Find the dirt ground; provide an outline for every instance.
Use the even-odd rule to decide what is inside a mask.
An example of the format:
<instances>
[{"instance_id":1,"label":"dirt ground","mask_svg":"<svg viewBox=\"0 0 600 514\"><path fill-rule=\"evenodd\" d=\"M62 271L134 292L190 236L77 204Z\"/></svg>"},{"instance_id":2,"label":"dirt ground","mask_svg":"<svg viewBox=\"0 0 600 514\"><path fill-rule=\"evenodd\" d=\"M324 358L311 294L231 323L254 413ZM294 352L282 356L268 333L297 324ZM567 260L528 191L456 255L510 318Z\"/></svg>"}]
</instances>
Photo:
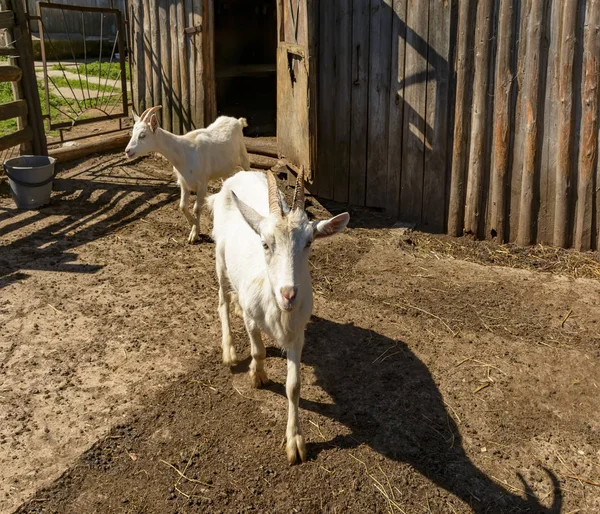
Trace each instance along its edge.
<instances>
[{"instance_id":1,"label":"dirt ground","mask_svg":"<svg viewBox=\"0 0 600 514\"><path fill-rule=\"evenodd\" d=\"M309 462L289 468L281 444L286 422L285 357L274 346L268 350L267 369L274 384L262 390L251 389L246 375L249 347L240 319L235 321L237 352L246 359L232 371L220 364L214 245L207 236L198 245L186 245L188 229L177 208L178 192L167 164L156 157L128 163L119 154L92 158L64 169L57 178L51 205L39 211L16 211L3 185L0 207L0 511L27 513L347 512L444 513L600 513L600 282L554 265L550 272L468 262L469 254L451 253L452 239L390 229L390 220L375 212L353 209L350 227L343 235L315 243L311 263L315 293L314 317L308 327L302 368L301 423L308 442ZM477 254L494 253L492 244L464 242L463 247L482 249ZM327 214L313 198L309 211L318 218ZM208 235L211 223L205 214L201 230ZM589 267L598 262L597 254L588 255Z\"/></svg>"}]
</instances>

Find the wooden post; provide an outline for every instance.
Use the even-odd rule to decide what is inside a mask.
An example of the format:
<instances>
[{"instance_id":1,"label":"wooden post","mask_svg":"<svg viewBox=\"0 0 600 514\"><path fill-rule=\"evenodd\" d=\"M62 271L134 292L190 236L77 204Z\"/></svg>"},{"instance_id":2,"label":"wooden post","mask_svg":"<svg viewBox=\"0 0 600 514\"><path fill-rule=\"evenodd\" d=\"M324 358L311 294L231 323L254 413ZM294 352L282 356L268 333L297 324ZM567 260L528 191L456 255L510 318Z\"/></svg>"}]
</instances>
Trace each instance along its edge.
<instances>
[{"instance_id":1,"label":"wooden post","mask_svg":"<svg viewBox=\"0 0 600 514\"><path fill-rule=\"evenodd\" d=\"M490 47L493 10L493 0L482 0L478 3L475 35L475 66L473 85L473 103L471 125L471 142L469 158L469 172L467 182L465 217L465 232L477 235L479 232L481 215L483 190L483 177L487 159L486 148L486 129L489 124L487 117L489 101L488 82L490 58Z\"/></svg>"},{"instance_id":2,"label":"wooden post","mask_svg":"<svg viewBox=\"0 0 600 514\"><path fill-rule=\"evenodd\" d=\"M473 0L460 0L459 5L457 41L456 76L456 91L453 148L448 220L448 234L455 236L463 235L464 223L465 181L467 163L468 125L468 114L469 110L468 101L472 87L470 80L469 35L471 29Z\"/></svg>"},{"instance_id":3,"label":"wooden post","mask_svg":"<svg viewBox=\"0 0 600 514\"><path fill-rule=\"evenodd\" d=\"M187 36L185 31L186 25L186 21L184 5L184 0L179 0L177 6L178 33L180 81L181 95L181 112L182 134L184 134L191 130L190 115L190 82L189 78L190 68L190 56L187 50L186 43Z\"/></svg>"},{"instance_id":4,"label":"wooden post","mask_svg":"<svg viewBox=\"0 0 600 514\"><path fill-rule=\"evenodd\" d=\"M132 2L132 7L131 22L133 26L134 64L133 97L133 104L138 114L142 112L150 106L146 105L146 81L144 59L144 43L143 39L144 31L144 17L143 6L141 1Z\"/></svg>"},{"instance_id":5,"label":"wooden post","mask_svg":"<svg viewBox=\"0 0 600 514\"><path fill-rule=\"evenodd\" d=\"M153 17L149 0L143 0L143 17L144 21L143 32L144 68L145 92L145 104L147 108L153 106L154 97L153 88L152 47L151 39L152 37L152 28L156 21Z\"/></svg>"},{"instance_id":6,"label":"wooden post","mask_svg":"<svg viewBox=\"0 0 600 514\"><path fill-rule=\"evenodd\" d=\"M525 59L525 73L522 114L525 126L524 157L520 201L517 243L524 246L532 243L532 227L533 205L538 137L538 128L537 123L539 82L540 78L539 59L543 30L543 20L545 0L532 0L527 27L527 51Z\"/></svg>"},{"instance_id":7,"label":"wooden post","mask_svg":"<svg viewBox=\"0 0 600 514\"><path fill-rule=\"evenodd\" d=\"M159 32L161 55L160 62L158 63L157 70L161 77L162 101L162 126L165 130L172 131L172 118L171 114L172 102L171 62L169 39L171 34L171 29L169 23L168 0L158 0L159 4Z\"/></svg>"},{"instance_id":8,"label":"wooden post","mask_svg":"<svg viewBox=\"0 0 600 514\"><path fill-rule=\"evenodd\" d=\"M570 0L562 0L561 4L562 32L560 38L560 45L558 73L559 77L558 132L558 142L556 152L556 185L554 231L553 242L555 246L566 247L568 242L569 214L569 186L571 174L572 149L574 126L572 103L573 103L573 82L574 78L573 69L576 41L577 7L578 3Z\"/></svg>"},{"instance_id":9,"label":"wooden post","mask_svg":"<svg viewBox=\"0 0 600 514\"><path fill-rule=\"evenodd\" d=\"M598 100L600 67L599 63L600 55L600 0L589 0L587 4L583 58L584 76L582 95L583 100L579 160L579 176L577 202L575 236L575 248L580 251L592 248L592 213L594 194L596 198L596 206L600 201L600 184L596 182L596 191L592 191L593 175L597 161L598 145ZM597 250L600 243L597 238L595 244ZM596 219L596 225L600 224L600 220Z\"/></svg>"},{"instance_id":10,"label":"wooden post","mask_svg":"<svg viewBox=\"0 0 600 514\"><path fill-rule=\"evenodd\" d=\"M161 55L160 32L160 24L158 0L149 0L149 9L152 16L151 34L152 76L153 106L162 105L163 102L161 80Z\"/></svg>"},{"instance_id":11,"label":"wooden post","mask_svg":"<svg viewBox=\"0 0 600 514\"><path fill-rule=\"evenodd\" d=\"M180 64L179 34L184 31L178 24L177 8L176 4L180 4L184 0L169 0L169 6L170 28L169 37L171 45L171 76L172 102L171 106L172 112L172 131L176 134L182 134L182 104L181 99Z\"/></svg>"},{"instance_id":12,"label":"wooden post","mask_svg":"<svg viewBox=\"0 0 600 514\"><path fill-rule=\"evenodd\" d=\"M15 15L16 26L13 32L14 33L15 45L19 55L19 62L23 75L21 82L23 96L28 106L28 112L27 119L29 127L31 127L33 136L32 145L33 153L37 155L47 155L47 146L42 116L41 107L35 72L31 36L27 19L23 3L24 0L13 0L13 8Z\"/></svg>"},{"instance_id":13,"label":"wooden post","mask_svg":"<svg viewBox=\"0 0 600 514\"><path fill-rule=\"evenodd\" d=\"M499 10L495 81L494 108L494 132L492 182L491 229L495 231L497 240L501 243L505 242L506 177L509 165L510 129L510 101L513 78L511 71L511 57L513 41L513 26L514 0L501 0Z\"/></svg>"}]
</instances>

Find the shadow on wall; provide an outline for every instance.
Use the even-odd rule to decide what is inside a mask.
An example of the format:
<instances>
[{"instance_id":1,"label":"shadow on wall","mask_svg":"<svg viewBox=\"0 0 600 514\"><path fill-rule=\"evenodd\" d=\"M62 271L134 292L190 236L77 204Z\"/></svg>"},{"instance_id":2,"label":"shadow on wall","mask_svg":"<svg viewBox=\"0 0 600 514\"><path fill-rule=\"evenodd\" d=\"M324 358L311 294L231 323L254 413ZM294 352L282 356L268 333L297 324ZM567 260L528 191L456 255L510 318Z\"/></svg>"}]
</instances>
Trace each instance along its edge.
<instances>
[{"instance_id":1,"label":"shadow on wall","mask_svg":"<svg viewBox=\"0 0 600 514\"><path fill-rule=\"evenodd\" d=\"M324 404L301 399L300 406L346 425L351 431L350 435L338 436L329 442L308 444L308 452L312 456L333 445L347 450L365 444L390 459L408 464L428 479L469 504L476 514L505 514L531 513L559 514L561 510L562 494L558 479L551 471L545 470L554 487L552 507L548 508L541 505L521 475L519 477L525 489L526 500L499 485L474 465L464 451L460 434L427 367L411 351L406 344L352 324L340 324L314 316L307 327L303 363L314 368L318 385L331 396L334 404ZM364 363L376 361L387 349L389 358L377 361L377 375L365 377ZM284 385L274 383L268 388L285 396ZM281 351L271 348L268 356L281 358Z\"/></svg>"}]
</instances>

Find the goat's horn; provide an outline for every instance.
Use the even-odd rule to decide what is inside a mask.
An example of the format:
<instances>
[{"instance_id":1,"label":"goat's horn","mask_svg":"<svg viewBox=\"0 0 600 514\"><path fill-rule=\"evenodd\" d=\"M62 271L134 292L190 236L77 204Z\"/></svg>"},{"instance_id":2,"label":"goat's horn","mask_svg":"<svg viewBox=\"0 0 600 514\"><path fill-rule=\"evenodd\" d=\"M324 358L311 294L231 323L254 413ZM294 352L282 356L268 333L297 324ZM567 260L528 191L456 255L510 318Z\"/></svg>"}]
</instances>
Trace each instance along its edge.
<instances>
[{"instance_id":1,"label":"goat's horn","mask_svg":"<svg viewBox=\"0 0 600 514\"><path fill-rule=\"evenodd\" d=\"M276 214L281 217L282 215L281 205L279 199L278 189L274 175L269 171L266 172L267 178L268 189L269 209L270 213Z\"/></svg>"},{"instance_id":2,"label":"goat's horn","mask_svg":"<svg viewBox=\"0 0 600 514\"><path fill-rule=\"evenodd\" d=\"M163 106L159 105L146 109L140 118L141 121L147 121L151 115L162 108L162 107Z\"/></svg>"},{"instance_id":3,"label":"goat's horn","mask_svg":"<svg viewBox=\"0 0 600 514\"><path fill-rule=\"evenodd\" d=\"M304 167L302 166L297 176L296 185L294 193L293 201L292 206L292 210L304 210Z\"/></svg>"}]
</instances>

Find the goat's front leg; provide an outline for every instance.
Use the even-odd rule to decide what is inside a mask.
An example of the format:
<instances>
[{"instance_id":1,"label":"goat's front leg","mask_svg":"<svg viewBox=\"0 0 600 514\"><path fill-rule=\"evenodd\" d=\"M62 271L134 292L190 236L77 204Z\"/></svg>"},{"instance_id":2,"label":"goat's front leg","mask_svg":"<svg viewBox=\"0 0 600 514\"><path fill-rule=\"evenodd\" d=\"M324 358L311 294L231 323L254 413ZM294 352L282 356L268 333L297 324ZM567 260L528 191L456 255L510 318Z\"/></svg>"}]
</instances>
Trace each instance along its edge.
<instances>
[{"instance_id":1,"label":"goat's front leg","mask_svg":"<svg viewBox=\"0 0 600 514\"><path fill-rule=\"evenodd\" d=\"M189 243L194 243L197 239L199 235L200 231L200 215L207 189L207 184L200 184L197 186L196 199L194 206L194 223L191 230L188 240Z\"/></svg>"},{"instance_id":2,"label":"goat's front leg","mask_svg":"<svg viewBox=\"0 0 600 514\"><path fill-rule=\"evenodd\" d=\"M236 352L232 343L232 334L230 324L229 310L230 300L230 295L228 291L230 286L227 276L224 261L218 248L216 254L216 268L219 284L219 305L218 309L222 330L222 363L228 366L232 366L236 364L237 360Z\"/></svg>"},{"instance_id":3,"label":"goat's front leg","mask_svg":"<svg viewBox=\"0 0 600 514\"><path fill-rule=\"evenodd\" d=\"M301 380L300 375L300 365L302 349L304 341L304 334L300 338L292 348L288 349L287 354L287 370L286 391L288 399L288 418L286 434L286 444L287 458L290 465L295 464L298 460L298 456L303 463L306 459L306 450L304 438L301 432L299 422L299 410L300 384Z\"/></svg>"},{"instance_id":4,"label":"goat's front leg","mask_svg":"<svg viewBox=\"0 0 600 514\"><path fill-rule=\"evenodd\" d=\"M260 329L257 327L255 322L244 314L244 323L250 339L251 347L251 355L252 359L250 365L250 369L249 374L252 387L257 388L270 382L265 371L264 370L264 362L266 358L266 351L261 336Z\"/></svg>"}]
</instances>

